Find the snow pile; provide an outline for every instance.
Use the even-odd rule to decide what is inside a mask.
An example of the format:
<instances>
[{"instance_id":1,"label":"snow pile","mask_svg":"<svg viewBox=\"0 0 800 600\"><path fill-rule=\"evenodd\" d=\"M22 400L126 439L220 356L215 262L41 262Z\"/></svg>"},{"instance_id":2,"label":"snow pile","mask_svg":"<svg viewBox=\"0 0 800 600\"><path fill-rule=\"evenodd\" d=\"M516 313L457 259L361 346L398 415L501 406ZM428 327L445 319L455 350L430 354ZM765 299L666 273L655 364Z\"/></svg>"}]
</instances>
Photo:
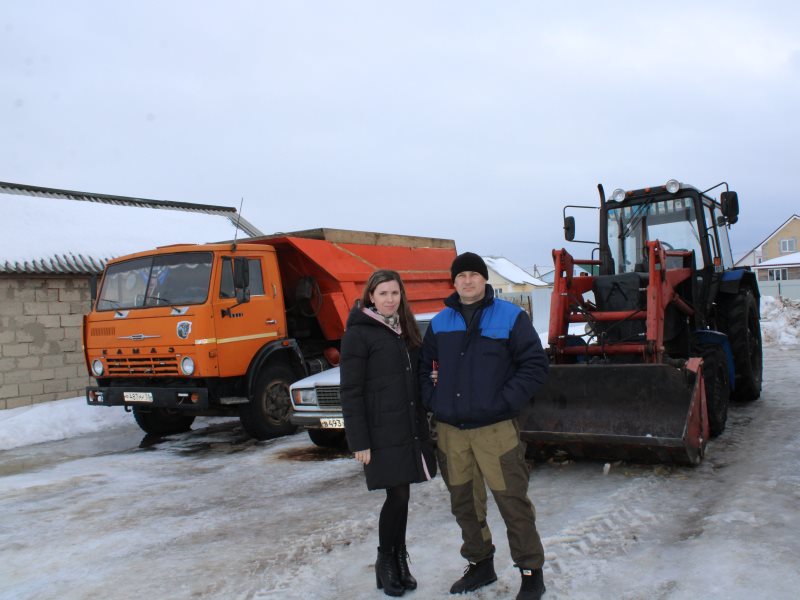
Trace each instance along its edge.
<instances>
[{"instance_id":1,"label":"snow pile","mask_svg":"<svg viewBox=\"0 0 800 600\"><path fill-rule=\"evenodd\" d=\"M87 404L85 398L80 397L0 411L0 450L5 450L21 446L62 439L124 425L129 425L132 421L132 416L119 407L92 407Z\"/></svg>"},{"instance_id":2,"label":"snow pile","mask_svg":"<svg viewBox=\"0 0 800 600\"><path fill-rule=\"evenodd\" d=\"M763 296L761 300L761 324L763 344L786 345L797 345L800 341L800 301L777 297Z\"/></svg>"}]
</instances>

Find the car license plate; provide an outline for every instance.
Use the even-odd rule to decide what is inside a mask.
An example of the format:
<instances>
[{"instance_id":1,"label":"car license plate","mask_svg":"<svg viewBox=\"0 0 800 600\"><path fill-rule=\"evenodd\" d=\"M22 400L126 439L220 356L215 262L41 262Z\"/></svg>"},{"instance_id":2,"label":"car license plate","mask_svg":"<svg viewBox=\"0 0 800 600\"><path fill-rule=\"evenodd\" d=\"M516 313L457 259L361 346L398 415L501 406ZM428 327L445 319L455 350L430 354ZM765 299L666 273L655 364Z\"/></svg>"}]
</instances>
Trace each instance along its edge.
<instances>
[{"instance_id":1,"label":"car license plate","mask_svg":"<svg viewBox=\"0 0 800 600\"><path fill-rule=\"evenodd\" d=\"M320 418L320 424L323 429L344 429L344 423L343 418Z\"/></svg>"},{"instance_id":2,"label":"car license plate","mask_svg":"<svg viewBox=\"0 0 800 600\"><path fill-rule=\"evenodd\" d=\"M150 392L123 392L125 402L136 402L153 403L153 394Z\"/></svg>"}]
</instances>

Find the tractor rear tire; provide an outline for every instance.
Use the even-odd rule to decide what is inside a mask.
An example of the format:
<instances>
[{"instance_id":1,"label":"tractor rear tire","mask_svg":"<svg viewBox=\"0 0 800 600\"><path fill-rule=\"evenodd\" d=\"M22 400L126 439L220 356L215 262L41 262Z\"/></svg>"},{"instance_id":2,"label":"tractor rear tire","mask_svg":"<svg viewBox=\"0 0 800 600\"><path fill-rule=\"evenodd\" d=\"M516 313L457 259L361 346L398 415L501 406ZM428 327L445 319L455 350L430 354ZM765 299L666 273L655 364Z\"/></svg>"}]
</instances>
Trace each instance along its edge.
<instances>
[{"instance_id":1,"label":"tractor rear tire","mask_svg":"<svg viewBox=\"0 0 800 600\"><path fill-rule=\"evenodd\" d=\"M735 368L735 383L732 398L738 401L751 401L759 398L761 392L763 360L762 353L762 342L758 307L753 291L746 287L739 290L738 294L732 297L722 306L720 329L727 334L733 355Z\"/></svg>"},{"instance_id":2,"label":"tractor rear tire","mask_svg":"<svg viewBox=\"0 0 800 600\"><path fill-rule=\"evenodd\" d=\"M133 406L133 415L136 422L142 430L148 434L165 435L185 432L190 430L191 426L195 419L195 416L172 412L164 408L152 407L145 407Z\"/></svg>"},{"instance_id":3,"label":"tractor rear tire","mask_svg":"<svg viewBox=\"0 0 800 600\"><path fill-rule=\"evenodd\" d=\"M707 350L703 355L703 376L706 394L706 398L710 435L713 439L724 431L726 425L730 395L730 387L727 355L721 347L716 346Z\"/></svg>"},{"instance_id":4,"label":"tractor rear tire","mask_svg":"<svg viewBox=\"0 0 800 600\"><path fill-rule=\"evenodd\" d=\"M293 433L297 428L290 423L291 405L289 393L289 385L296 379L291 368L283 364L273 364L262 371L257 378L251 398L249 403L240 406L240 420L246 433L257 440L265 440Z\"/></svg>"},{"instance_id":5,"label":"tractor rear tire","mask_svg":"<svg viewBox=\"0 0 800 600\"><path fill-rule=\"evenodd\" d=\"M316 446L326 448L347 449L347 444L344 430L330 429L308 429L309 438Z\"/></svg>"}]
</instances>

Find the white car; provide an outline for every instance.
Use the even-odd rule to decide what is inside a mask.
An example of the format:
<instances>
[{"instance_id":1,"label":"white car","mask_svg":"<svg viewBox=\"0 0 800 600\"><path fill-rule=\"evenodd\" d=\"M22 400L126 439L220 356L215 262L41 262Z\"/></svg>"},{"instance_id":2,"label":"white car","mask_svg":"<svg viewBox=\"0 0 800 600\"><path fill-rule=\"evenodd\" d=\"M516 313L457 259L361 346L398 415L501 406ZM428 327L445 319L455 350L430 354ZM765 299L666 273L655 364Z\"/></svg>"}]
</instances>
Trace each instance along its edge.
<instances>
[{"instance_id":1,"label":"white car","mask_svg":"<svg viewBox=\"0 0 800 600\"><path fill-rule=\"evenodd\" d=\"M340 400L340 367L335 367L297 381L289 387L292 406L291 423L305 427L313 443L322 447L331 447L346 448L343 419ZM416 315L421 335L424 336L430 321L437 313L424 313Z\"/></svg>"}]
</instances>

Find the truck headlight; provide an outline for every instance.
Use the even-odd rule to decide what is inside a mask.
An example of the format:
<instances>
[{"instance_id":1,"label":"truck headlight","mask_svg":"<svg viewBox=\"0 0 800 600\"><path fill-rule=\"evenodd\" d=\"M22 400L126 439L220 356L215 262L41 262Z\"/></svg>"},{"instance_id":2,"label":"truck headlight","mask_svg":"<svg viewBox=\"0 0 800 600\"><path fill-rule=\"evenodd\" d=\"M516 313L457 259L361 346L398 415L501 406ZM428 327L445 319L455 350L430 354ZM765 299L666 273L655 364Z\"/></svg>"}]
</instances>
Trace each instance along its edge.
<instances>
[{"instance_id":1,"label":"truck headlight","mask_svg":"<svg viewBox=\"0 0 800 600\"><path fill-rule=\"evenodd\" d=\"M189 376L193 374L195 370L195 364L193 359L189 356L185 356L181 359L180 366L181 364L181 369L184 374Z\"/></svg>"},{"instance_id":2,"label":"truck headlight","mask_svg":"<svg viewBox=\"0 0 800 600\"><path fill-rule=\"evenodd\" d=\"M317 405L316 391L313 389L294 389L293 392L293 400L296 405Z\"/></svg>"},{"instance_id":3,"label":"truck headlight","mask_svg":"<svg viewBox=\"0 0 800 600\"><path fill-rule=\"evenodd\" d=\"M98 377L102 376L104 372L104 365L100 359L96 359L92 361L92 371L95 376Z\"/></svg>"}]
</instances>

